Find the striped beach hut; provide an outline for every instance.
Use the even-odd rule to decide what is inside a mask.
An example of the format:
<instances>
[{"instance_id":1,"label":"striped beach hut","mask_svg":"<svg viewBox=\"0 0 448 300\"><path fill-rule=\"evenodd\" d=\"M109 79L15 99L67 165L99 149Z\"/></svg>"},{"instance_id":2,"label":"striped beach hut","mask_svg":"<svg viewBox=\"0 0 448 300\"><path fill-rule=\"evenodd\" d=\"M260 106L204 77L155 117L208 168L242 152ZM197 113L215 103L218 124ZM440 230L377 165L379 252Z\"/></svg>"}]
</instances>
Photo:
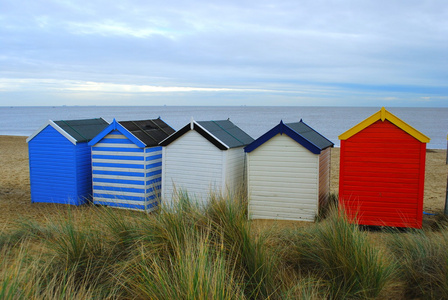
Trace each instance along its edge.
<instances>
[{"instance_id":1,"label":"striped beach hut","mask_svg":"<svg viewBox=\"0 0 448 300\"><path fill-rule=\"evenodd\" d=\"M319 212L319 208L327 203L330 191L330 173L331 149L334 144L301 120L298 122L285 124L281 122L276 126L244 148L247 155L247 182L249 197L249 218L254 219L274 219L281 220L314 221Z\"/></svg>"},{"instance_id":2,"label":"striped beach hut","mask_svg":"<svg viewBox=\"0 0 448 300\"><path fill-rule=\"evenodd\" d=\"M58 203L76 205L80 205L91 199L92 190L91 183L91 147L87 145L91 139L109 125L104 119L86 119L84 120L68 120L54 121L50 120L42 126L26 140L28 144L29 154L30 181L31 191L31 203L37 202Z\"/></svg>"},{"instance_id":3,"label":"striped beach hut","mask_svg":"<svg viewBox=\"0 0 448 300\"><path fill-rule=\"evenodd\" d=\"M340 160L339 195L340 207L346 210L349 218L354 222L364 225L421 228L422 224L425 168L426 146L430 139L388 111L384 108L339 136L341 141Z\"/></svg>"},{"instance_id":4,"label":"striped beach hut","mask_svg":"<svg viewBox=\"0 0 448 300\"><path fill-rule=\"evenodd\" d=\"M211 192L222 193L229 191L235 191L243 186L245 170L245 155L243 147L252 142L252 138L229 120L209 121L192 121L160 143L163 147L162 194L162 199L167 204L171 204L178 191L187 192L190 197L200 203L206 203Z\"/></svg>"},{"instance_id":5,"label":"striped beach hut","mask_svg":"<svg viewBox=\"0 0 448 300\"><path fill-rule=\"evenodd\" d=\"M93 200L94 204L104 205L122 208L152 211L157 209L161 185L162 153L162 148L158 143L176 131L159 118L149 120L129 121L113 122L93 139L89 143L92 147L92 164Z\"/></svg>"}]
</instances>

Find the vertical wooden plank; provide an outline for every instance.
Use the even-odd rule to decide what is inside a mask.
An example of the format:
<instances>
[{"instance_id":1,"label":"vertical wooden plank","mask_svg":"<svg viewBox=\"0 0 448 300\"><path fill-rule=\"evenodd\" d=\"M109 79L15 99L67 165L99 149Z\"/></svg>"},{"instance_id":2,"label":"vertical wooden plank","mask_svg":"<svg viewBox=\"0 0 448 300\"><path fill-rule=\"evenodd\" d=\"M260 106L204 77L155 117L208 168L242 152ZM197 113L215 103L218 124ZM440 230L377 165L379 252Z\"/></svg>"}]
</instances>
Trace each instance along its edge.
<instances>
[{"instance_id":1,"label":"vertical wooden plank","mask_svg":"<svg viewBox=\"0 0 448 300\"><path fill-rule=\"evenodd\" d=\"M426 143L421 143L420 150L420 163L419 184L417 209L416 228L422 228L423 208L424 191L425 175L426 153Z\"/></svg>"}]
</instances>

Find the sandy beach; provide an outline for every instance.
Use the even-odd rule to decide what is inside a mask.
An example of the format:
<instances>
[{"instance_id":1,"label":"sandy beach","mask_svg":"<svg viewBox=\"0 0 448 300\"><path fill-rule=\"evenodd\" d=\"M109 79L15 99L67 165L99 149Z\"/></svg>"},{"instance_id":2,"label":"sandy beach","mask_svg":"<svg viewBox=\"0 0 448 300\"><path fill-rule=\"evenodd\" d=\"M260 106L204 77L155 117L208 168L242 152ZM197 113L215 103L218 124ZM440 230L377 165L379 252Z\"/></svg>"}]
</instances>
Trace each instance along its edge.
<instances>
[{"instance_id":1,"label":"sandy beach","mask_svg":"<svg viewBox=\"0 0 448 300\"><path fill-rule=\"evenodd\" d=\"M21 218L32 219L44 219L51 216L67 212L67 206L61 205L38 203L31 204L30 197L29 169L28 160L28 151L26 141L26 137L10 136L0 136L0 230L8 228L17 220ZM445 202L447 181L448 167L446 164L446 150L435 150L429 149L427 152L424 205L424 211L428 213L437 214L443 213ZM338 189L339 161L339 148L333 148L332 153L331 180L331 191L337 193ZM429 215L424 215L424 219L428 220L433 217ZM80 210L90 209L85 207Z\"/></svg>"}]
</instances>

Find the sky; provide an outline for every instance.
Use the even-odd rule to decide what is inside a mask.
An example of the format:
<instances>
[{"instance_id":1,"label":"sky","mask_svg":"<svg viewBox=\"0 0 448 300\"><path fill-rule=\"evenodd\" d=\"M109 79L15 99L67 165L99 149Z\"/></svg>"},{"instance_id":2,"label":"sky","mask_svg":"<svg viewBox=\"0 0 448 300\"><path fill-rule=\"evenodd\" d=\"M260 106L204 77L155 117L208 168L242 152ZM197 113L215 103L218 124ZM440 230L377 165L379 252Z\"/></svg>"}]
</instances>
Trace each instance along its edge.
<instances>
[{"instance_id":1,"label":"sky","mask_svg":"<svg viewBox=\"0 0 448 300\"><path fill-rule=\"evenodd\" d=\"M208 0L130 0L111 1L107 0L0 0L0 106L69 105L186 105L373 106L448 107L448 1L444 0L231 0L220 1Z\"/></svg>"}]
</instances>

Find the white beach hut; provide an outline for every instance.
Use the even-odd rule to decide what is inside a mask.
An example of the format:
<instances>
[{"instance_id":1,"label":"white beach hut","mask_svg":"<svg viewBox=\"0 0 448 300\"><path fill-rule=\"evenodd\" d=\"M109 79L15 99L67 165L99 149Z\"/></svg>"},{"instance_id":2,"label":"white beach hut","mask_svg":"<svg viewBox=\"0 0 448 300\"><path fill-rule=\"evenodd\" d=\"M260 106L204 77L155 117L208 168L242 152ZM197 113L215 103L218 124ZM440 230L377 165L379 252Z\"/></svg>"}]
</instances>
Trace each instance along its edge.
<instances>
[{"instance_id":1,"label":"white beach hut","mask_svg":"<svg viewBox=\"0 0 448 300\"><path fill-rule=\"evenodd\" d=\"M330 188L330 151L334 144L300 120L300 122L285 124L281 122L276 126L246 147L247 159L247 182L249 197L249 217L253 219L268 219L314 221L319 209L328 199Z\"/></svg>"},{"instance_id":2,"label":"white beach hut","mask_svg":"<svg viewBox=\"0 0 448 300\"><path fill-rule=\"evenodd\" d=\"M234 191L243 185L245 172L245 155L243 147L252 142L252 138L229 120L211 121L192 121L160 143L163 147L162 194L162 200L169 204L173 202L173 197L178 191L187 192L190 198L205 204L211 192L219 193L228 191Z\"/></svg>"}]
</instances>

